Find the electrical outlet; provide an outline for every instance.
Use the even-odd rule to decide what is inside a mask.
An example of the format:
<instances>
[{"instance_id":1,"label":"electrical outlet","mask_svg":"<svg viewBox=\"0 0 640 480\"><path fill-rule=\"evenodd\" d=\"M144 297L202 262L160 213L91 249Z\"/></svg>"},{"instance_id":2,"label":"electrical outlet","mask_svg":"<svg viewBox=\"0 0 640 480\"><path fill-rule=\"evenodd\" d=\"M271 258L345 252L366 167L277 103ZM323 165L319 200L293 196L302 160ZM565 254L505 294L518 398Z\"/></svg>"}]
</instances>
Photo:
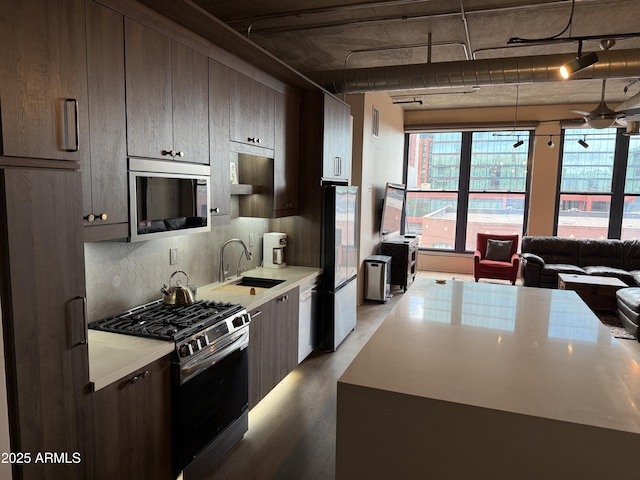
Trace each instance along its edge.
<instances>
[{"instance_id":1,"label":"electrical outlet","mask_svg":"<svg viewBox=\"0 0 640 480\"><path fill-rule=\"evenodd\" d=\"M249 247L250 247L254 246L255 242L255 233L249 233Z\"/></svg>"},{"instance_id":2,"label":"electrical outlet","mask_svg":"<svg viewBox=\"0 0 640 480\"><path fill-rule=\"evenodd\" d=\"M170 251L170 265L176 265L178 262L178 248L171 248Z\"/></svg>"}]
</instances>

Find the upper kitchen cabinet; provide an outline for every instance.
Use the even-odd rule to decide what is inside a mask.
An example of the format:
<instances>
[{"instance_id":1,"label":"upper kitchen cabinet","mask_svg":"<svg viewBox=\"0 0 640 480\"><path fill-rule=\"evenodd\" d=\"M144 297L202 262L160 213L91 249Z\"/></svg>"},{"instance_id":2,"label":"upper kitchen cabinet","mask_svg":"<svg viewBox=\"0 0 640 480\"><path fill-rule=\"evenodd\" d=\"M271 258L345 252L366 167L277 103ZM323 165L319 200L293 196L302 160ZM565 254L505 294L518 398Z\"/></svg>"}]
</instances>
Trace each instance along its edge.
<instances>
[{"instance_id":1,"label":"upper kitchen cabinet","mask_svg":"<svg viewBox=\"0 0 640 480\"><path fill-rule=\"evenodd\" d=\"M211 214L212 226L228 225L230 221L230 156L229 111L230 107L229 94L230 85L229 68L211 59L209 61L210 100L209 109L210 146L211 178Z\"/></svg>"},{"instance_id":2,"label":"upper kitchen cabinet","mask_svg":"<svg viewBox=\"0 0 640 480\"><path fill-rule=\"evenodd\" d=\"M329 94L323 94L323 111L324 115L323 148L322 162L323 168L322 176L323 180L348 182L351 177L351 132L350 107Z\"/></svg>"},{"instance_id":3,"label":"upper kitchen cabinet","mask_svg":"<svg viewBox=\"0 0 640 480\"><path fill-rule=\"evenodd\" d=\"M125 89L123 16L93 1L86 2L88 90L91 146L88 161L82 169L83 187L83 211L85 240L94 241L128 237L128 210Z\"/></svg>"},{"instance_id":4,"label":"upper kitchen cabinet","mask_svg":"<svg viewBox=\"0 0 640 480\"><path fill-rule=\"evenodd\" d=\"M274 149L274 120L275 94L274 90L238 72L230 70L230 137L231 141L258 146L268 149Z\"/></svg>"},{"instance_id":5,"label":"upper kitchen cabinet","mask_svg":"<svg viewBox=\"0 0 640 480\"><path fill-rule=\"evenodd\" d=\"M299 96L287 96L276 92L275 100L276 138L274 156L274 217L296 214L298 206L299 134L299 118L300 100Z\"/></svg>"},{"instance_id":6,"label":"upper kitchen cabinet","mask_svg":"<svg viewBox=\"0 0 640 480\"><path fill-rule=\"evenodd\" d=\"M154 158L209 164L209 100L208 57L134 21L125 18L126 99L128 156Z\"/></svg>"},{"instance_id":7,"label":"upper kitchen cabinet","mask_svg":"<svg viewBox=\"0 0 640 480\"><path fill-rule=\"evenodd\" d=\"M2 142L2 156L79 161L84 160L88 151L88 122L84 0L22 0L3 2L0 18L0 87Z\"/></svg>"}]
</instances>

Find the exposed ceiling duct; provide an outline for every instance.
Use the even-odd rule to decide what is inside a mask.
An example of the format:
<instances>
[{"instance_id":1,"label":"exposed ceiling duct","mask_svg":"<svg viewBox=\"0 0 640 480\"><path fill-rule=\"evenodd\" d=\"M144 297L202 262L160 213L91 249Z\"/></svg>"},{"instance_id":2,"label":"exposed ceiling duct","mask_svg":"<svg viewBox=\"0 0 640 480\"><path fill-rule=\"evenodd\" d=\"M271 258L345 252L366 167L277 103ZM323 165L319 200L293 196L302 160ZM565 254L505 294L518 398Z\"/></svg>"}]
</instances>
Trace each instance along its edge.
<instances>
[{"instance_id":1,"label":"exposed ceiling duct","mask_svg":"<svg viewBox=\"0 0 640 480\"><path fill-rule=\"evenodd\" d=\"M640 93L639 93L631 97L621 104L614 110L617 112L624 113L628 120L640 120ZM634 128L638 127L636 125Z\"/></svg>"},{"instance_id":2,"label":"exposed ceiling duct","mask_svg":"<svg viewBox=\"0 0 640 480\"><path fill-rule=\"evenodd\" d=\"M520 84L564 81L559 74L559 68L571 58L571 54L503 58L450 62L414 64L326 71L312 75L312 79L331 92L339 94L361 93L381 91L412 90L416 89L485 86L508 84ZM600 51L598 63L575 74L572 79L599 79L633 77L640 77L640 50Z\"/></svg>"}]
</instances>

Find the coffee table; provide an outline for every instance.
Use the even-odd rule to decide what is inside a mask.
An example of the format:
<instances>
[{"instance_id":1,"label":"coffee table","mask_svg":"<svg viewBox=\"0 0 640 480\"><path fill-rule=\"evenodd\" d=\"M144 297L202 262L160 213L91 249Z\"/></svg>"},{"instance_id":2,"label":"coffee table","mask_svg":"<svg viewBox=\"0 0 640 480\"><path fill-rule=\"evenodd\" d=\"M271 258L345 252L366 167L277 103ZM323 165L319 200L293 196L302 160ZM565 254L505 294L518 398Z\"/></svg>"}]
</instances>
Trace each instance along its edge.
<instances>
[{"instance_id":1,"label":"coffee table","mask_svg":"<svg viewBox=\"0 0 640 480\"><path fill-rule=\"evenodd\" d=\"M617 278L609 277L560 273L558 276L558 288L564 290L574 290L586 304L594 311L617 311L616 291L629 286Z\"/></svg>"}]
</instances>

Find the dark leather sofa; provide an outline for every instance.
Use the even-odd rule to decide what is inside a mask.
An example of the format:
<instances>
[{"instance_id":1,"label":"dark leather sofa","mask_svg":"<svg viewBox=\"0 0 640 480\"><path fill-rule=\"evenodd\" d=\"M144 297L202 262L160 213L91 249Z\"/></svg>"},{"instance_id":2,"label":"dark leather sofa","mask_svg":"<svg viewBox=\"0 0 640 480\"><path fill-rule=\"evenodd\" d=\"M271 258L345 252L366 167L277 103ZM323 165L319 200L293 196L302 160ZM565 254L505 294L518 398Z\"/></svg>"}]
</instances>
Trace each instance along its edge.
<instances>
[{"instance_id":1,"label":"dark leather sofa","mask_svg":"<svg viewBox=\"0 0 640 480\"><path fill-rule=\"evenodd\" d=\"M640 240L590 239L577 239L546 236L525 236L522 241L521 252L521 277L525 286L530 286L550 288L558 288L558 273L565 273L614 277L618 278L630 286L640 286Z\"/></svg>"}]
</instances>

